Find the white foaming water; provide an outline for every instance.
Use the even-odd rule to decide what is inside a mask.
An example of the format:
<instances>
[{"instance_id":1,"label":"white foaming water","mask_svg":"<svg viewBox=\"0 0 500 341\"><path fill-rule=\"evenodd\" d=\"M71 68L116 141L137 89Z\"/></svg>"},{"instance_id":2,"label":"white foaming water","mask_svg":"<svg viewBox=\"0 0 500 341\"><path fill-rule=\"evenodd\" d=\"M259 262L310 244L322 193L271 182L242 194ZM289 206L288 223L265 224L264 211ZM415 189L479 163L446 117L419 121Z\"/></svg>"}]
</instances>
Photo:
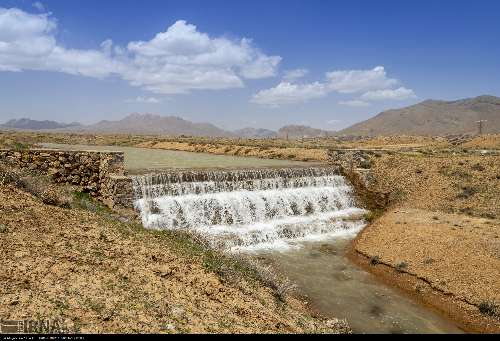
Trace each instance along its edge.
<instances>
[{"instance_id":1,"label":"white foaming water","mask_svg":"<svg viewBox=\"0 0 500 341\"><path fill-rule=\"evenodd\" d=\"M232 251L251 251L263 249L279 249L291 247L301 241L310 240L319 240L338 235L355 234L364 226L359 215L365 211L355 207L351 188L334 168L292 168L294 169L194 172L182 172L150 175L134 177L134 188L136 196L135 207L140 213L145 228L160 229L190 229L202 234L215 246Z\"/></svg>"}]
</instances>

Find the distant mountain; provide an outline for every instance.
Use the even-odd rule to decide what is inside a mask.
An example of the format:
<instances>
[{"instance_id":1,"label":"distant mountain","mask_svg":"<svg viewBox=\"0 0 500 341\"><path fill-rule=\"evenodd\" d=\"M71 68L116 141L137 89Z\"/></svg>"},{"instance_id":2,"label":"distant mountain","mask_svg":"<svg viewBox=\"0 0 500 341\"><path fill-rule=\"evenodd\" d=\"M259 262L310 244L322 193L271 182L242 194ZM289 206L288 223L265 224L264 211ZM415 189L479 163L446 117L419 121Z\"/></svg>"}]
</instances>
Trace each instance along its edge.
<instances>
[{"instance_id":1,"label":"distant mountain","mask_svg":"<svg viewBox=\"0 0 500 341\"><path fill-rule=\"evenodd\" d=\"M84 126L81 130L89 132L102 133L121 133L130 134L165 135L176 136L180 135L199 136L232 136L232 133L221 129L209 123L194 123L176 116L164 116L149 114L139 114L135 113L117 121L110 121L104 120L92 125Z\"/></svg>"},{"instance_id":2,"label":"distant mountain","mask_svg":"<svg viewBox=\"0 0 500 341\"><path fill-rule=\"evenodd\" d=\"M300 125L288 125L279 129L278 136L282 138L291 138L314 137L321 137L330 136L334 134L334 132L313 128L308 126Z\"/></svg>"},{"instance_id":3,"label":"distant mountain","mask_svg":"<svg viewBox=\"0 0 500 341\"><path fill-rule=\"evenodd\" d=\"M26 118L19 119L14 119L10 120L4 124L0 125L1 128L15 129L24 130L45 130L60 129L72 127L80 127L81 125L77 122L66 124L53 121L45 120L43 121L33 120Z\"/></svg>"},{"instance_id":4,"label":"distant mountain","mask_svg":"<svg viewBox=\"0 0 500 341\"><path fill-rule=\"evenodd\" d=\"M481 96L474 98L451 101L428 100L405 108L385 111L365 121L356 124L339 132L339 135L437 135L462 134L473 134L478 132L477 120L485 120L483 127L483 133L500 133L500 98L492 96Z\"/></svg>"},{"instance_id":5,"label":"distant mountain","mask_svg":"<svg viewBox=\"0 0 500 341\"><path fill-rule=\"evenodd\" d=\"M277 132L271 130L265 129L259 128L261 129L251 128L242 128L244 129L237 130L233 132L236 136L246 138L272 138L277 136Z\"/></svg>"}]
</instances>

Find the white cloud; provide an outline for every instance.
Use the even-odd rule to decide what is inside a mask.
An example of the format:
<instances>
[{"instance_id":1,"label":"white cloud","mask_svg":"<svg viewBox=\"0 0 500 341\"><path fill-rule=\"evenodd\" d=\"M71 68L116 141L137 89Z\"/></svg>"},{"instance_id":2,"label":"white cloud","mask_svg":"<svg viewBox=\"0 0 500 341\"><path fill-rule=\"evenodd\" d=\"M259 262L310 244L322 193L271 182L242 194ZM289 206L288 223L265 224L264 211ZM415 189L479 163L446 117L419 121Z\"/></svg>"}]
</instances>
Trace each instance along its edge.
<instances>
[{"instance_id":1,"label":"white cloud","mask_svg":"<svg viewBox=\"0 0 500 341\"><path fill-rule=\"evenodd\" d=\"M323 97L328 93L324 85L318 82L307 84L294 84L285 81L280 83L274 88L263 90L254 95L251 102L274 107L289 104L301 103L306 102L312 99Z\"/></svg>"},{"instance_id":2,"label":"white cloud","mask_svg":"<svg viewBox=\"0 0 500 341\"><path fill-rule=\"evenodd\" d=\"M51 33L56 27L55 22L48 19L47 15L30 15L16 9L10 10L6 10L0 7L0 70L9 71L21 71L25 66L30 67L40 63L40 59L50 54L56 45L55 40Z\"/></svg>"},{"instance_id":3,"label":"white cloud","mask_svg":"<svg viewBox=\"0 0 500 341\"><path fill-rule=\"evenodd\" d=\"M33 7L37 9L41 12L44 12L45 11L45 7L42 2L37 1L32 4Z\"/></svg>"},{"instance_id":4,"label":"white cloud","mask_svg":"<svg viewBox=\"0 0 500 341\"><path fill-rule=\"evenodd\" d=\"M361 99L366 100L374 101L387 100L404 100L413 98L417 98L413 90L402 87L395 89L388 89L371 91L367 92L361 96Z\"/></svg>"},{"instance_id":5,"label":"white cloud","mask_svg":"<svg viewBox=\"0 0 500 341\"><path fill-rule=\"evenodd\" d=\"M104 77L120 70L120 63L111 59L99 50L85 50L67 49L57 44L54 33L57 26L56 21L47 14L29 14L17 9L6 9L0 8L0 71L41 70L63 72L76 75L81 75L93 77Z\"/></svg>"},{"instance_id":6,"label":"white cloud","mask_svg":"<svg viewBox=\"0 0 500 341\"><path fill-rule=\"evenodd\" d=\"M132 41L126 47L114 46L111 40L104 41L99 49L83 50L65 48L56 42L54 32L57 26L56 21L48 14L30 14L18 9L8 9L0 8L0 71L45 70L99 78L116 75L128 81L133 85L161 94L186 93L196 89L223 89L244 87L243 79L256 79L274 76L281 60L280 56L268 56L254 46L250 39L232 40L222 37L214 38L205 33L199 32L196 27L181 20L176 22L165 31L157 34L149 41Z\"/></svg>"},{"instance_id":7,"label":"white cloud","mask_svg":"<svg viewBox=\"0 0 500 341\"><path fill-rule=\"evenodd\" d=\"M284 79L290 81L302 78L306 76L309 72L309 70L305 69L301 68L303 69L297 69L285 71L283 78Z\"/></svg>"},{"instance_id":8,"label":"white cloud","mask_svg":"<svg viewBox=\"0 0 500 341\"><path fill-rule=\"evenodd\" d=\"M399 82L395 79L387 78L384 66L378 66L370 70L348 70L328 72L326 76L328 80L329 86L332 90L342 93L353 93L390 88Z\"/></svg>"},{"instance_id":9,"label":"white cloud","mask_svg":"<svg viewBox=\"0 0 500 341\"><path fill-rule=\"evenodd\" d=\"M327 120L327 124L332 125L337 125L337 124L342 122L341 120L333 119L328 121Z\"/></svg>"},{"instance_id":10,"label":"white cloud","mask_svg":"<svg viewBox=\"0 0 500 341\"><path fill-rule=\"evenodd\" d=\"M350 106L355 107L365 107L370 105L370 103L360 100L353 99L355 100L340 101L339 104L342 105Z\"/></svg>"},{"instance_id":11,"label":"white cloud","mask_svg":"<svg viewBox=\"0 0 500 341\"><path fill-rule=\"evenodd\" d=\"M157 104L161 102L161 100L155 97L145 97L139 96L134 99L128 99L124 102L131 103L140 103L153 104Z\"/></svg>"},{"instance_id":12,"label":"white cloud","mask_svg":"<svg viewBox=\"0 0 500 341\"><path fill-rule=\"evenodd\" d=\"M262 90L252 97L251 102L274 106L304 102L311 99L325 96L332 92L349 94L360 93L364 93L361 97L348 100L340 101L339 104L356 107L364 107L370 105L369 101L382 100L394 100L412 98L416 97L413 90L402 87L395 89L391 88L400 82L387 76L384 66L378 66L369 70L345 70L326 72L326 81L303 84L294 84L285 80L275 87L270 89ZM299 76L304 73L297 70L290 71L292 77Z\"/></svg>"}]
</instances>

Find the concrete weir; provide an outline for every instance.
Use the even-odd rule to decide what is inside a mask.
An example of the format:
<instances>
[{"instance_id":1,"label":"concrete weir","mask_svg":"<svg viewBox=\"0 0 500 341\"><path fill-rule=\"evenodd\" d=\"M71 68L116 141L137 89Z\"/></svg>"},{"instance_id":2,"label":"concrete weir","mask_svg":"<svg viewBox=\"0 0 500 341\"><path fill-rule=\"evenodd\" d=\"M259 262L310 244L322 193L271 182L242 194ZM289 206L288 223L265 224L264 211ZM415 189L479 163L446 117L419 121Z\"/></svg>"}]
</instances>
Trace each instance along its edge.
<instances>
[{"instance_id":1,"label":"concrete weir","mask_svg":"<svg viewBox=\"0 0 500 341\"><path fill-rule=\"evenodd\" d=\"M287 248L303 240L321 240L337 235L357 232L363 225L360 215L365 211L357 207L352 193L353 189L336 167L316 166L314 167L303 167L213 170L183 170L142 175L132 177L132 184L134 192L134 206L140 217L145 228L174 230L179 229L191 230L201 235L216 247L229 251L255 251L261 249Z\"/></svg>"},{"instance_id":2,"label":"concrete weir","mask_svg":"<svg viewBox=\"0 0 500 341\"><path fill-rule=\"evenodd\" d=\"M134 200L146 197L166 195L193 194L203 194L211 186L211 191L224 192L236 190L255 190L256 181L267 189L280 185L275 179L282 179L282 185L306 177L313 178L327 175L340 174L337 166L316 166L310 167L296 166L294 167L240 168L226 170L220 169L182 169L160 170L146 174L138 175L128 175L110 174L101 191L100 199L110 208L134 208Z\"/></svg>"}]
</instances>

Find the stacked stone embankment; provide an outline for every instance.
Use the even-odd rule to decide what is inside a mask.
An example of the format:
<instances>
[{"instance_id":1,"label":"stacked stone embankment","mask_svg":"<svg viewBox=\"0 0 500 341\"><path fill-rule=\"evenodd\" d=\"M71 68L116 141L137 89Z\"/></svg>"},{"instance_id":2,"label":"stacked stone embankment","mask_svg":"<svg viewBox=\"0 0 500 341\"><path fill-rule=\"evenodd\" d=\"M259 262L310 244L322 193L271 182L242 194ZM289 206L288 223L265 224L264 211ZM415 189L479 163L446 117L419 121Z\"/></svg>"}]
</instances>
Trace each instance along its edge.
<instances>
[{"instance_id":1,"label":"stacked stone embankment","mask_svg":"<svg viewBox=\"0 0 500 341\"><path fill-rule=\"evenodd\" d=\"M0 150L0 162L7 162L21 168L25 168L51 176L54 182L75 185L112 207L115 199L109 197L115 194L126 197L127 193L118 193L116 177L120 177L124 178L124 156L123 152L80 151L66 151L41 149L18 150ZM123 178L121 182L126 182Z\"/></svg>"}]
</instances>

